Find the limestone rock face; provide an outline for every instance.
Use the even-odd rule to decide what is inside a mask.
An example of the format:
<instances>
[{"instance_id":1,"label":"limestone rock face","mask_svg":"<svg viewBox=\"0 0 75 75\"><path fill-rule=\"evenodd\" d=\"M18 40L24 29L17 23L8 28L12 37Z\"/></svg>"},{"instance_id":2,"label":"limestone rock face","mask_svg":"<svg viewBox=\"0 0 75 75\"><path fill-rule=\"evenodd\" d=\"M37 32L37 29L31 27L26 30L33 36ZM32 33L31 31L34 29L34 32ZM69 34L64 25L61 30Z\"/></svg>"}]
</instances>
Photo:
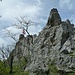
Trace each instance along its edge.
<instances>
[{"instance_id":1,"label":"limestone rock face","mask_svg":"<svg viewBox=\"0 0 75 75\"><path fill-rule=\"evenodd\" d=\"M50 13L50 15L48 21L46 25L43 29L39 34L38 36L34 35L32 37L28 36L23 38L19 40L23 45L19 45L19 42L18 44L19 48L17 48L17 44L15 48L16 53L20 51L19 50L20 48L22 52L22 56L24 56L28 54L28 52L31 57L29 62L25 69L25 71L29 71L33 73L34 73L38 70L42 70L45 75L49 75L46 73L49 69L48 64L51 63L53 63L53 61L56 65L59 71L60 70L67 72L72 72L70 71L74 72L75 70L75 29L73 24L71 24L69 20L63 21L62 21L58 12L57 9L53 8ZM28 37L29 39L29 44L28 41ZM24 45L26 46L24 48L23 44ZM33 42L32 40L33 37ZM27 45L27 49L26 47Z\"/></svg>"},{"instance_id":2,"label":"limestone rock face","mask_svg":"<svg viewBox=\"0 0 75 75\"><path fill-rule=\"evenodd\" d=\"M57 9L55 8L53 8L50 13L50 14L47 25L52 25L50 26L59 25L61 23L61 19Z\"/></svg>"}]
</instances>

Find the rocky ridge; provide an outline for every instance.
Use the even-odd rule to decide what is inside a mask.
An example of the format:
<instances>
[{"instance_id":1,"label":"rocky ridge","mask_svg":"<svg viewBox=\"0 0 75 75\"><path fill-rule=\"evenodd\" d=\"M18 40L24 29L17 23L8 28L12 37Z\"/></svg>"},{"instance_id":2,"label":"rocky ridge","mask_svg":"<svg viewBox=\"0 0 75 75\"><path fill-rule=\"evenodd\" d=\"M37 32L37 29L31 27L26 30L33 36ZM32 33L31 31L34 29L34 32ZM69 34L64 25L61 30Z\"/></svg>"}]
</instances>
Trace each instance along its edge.
<instances>
[{"instance_id":1,"label":"rocky ridge","mask_svg":"<svg viewBox=\"0 0 75 75\"><path fill-rule=\"evenodd\" d=\"M21 34L20 37L19 41L16 44L15 48L13 52L13 55L16 54L20 56L21 56L21 59L24 55L24 57L28 55L29 57L30 55L30 58L27 65L26 65L24 69L26 70L24 71L28 71L32 73L29 75L35 75L35 73L39 70L41 70L43 73L43 75L48 75L49 68L49 64L54 63L56 66L58 70L58 71L63 72L75 72L75 31L74 24L71 24L69 20L63 21L62 21L57 9L55 8L53 8L50 13L47 24L46 25L41 32L40 31L38 36L36 35L28 35L27 37L23 37L25 36ZM18 58L16 55L14 58L14 61L18 60Z\"/></svg>"}]
</instances>

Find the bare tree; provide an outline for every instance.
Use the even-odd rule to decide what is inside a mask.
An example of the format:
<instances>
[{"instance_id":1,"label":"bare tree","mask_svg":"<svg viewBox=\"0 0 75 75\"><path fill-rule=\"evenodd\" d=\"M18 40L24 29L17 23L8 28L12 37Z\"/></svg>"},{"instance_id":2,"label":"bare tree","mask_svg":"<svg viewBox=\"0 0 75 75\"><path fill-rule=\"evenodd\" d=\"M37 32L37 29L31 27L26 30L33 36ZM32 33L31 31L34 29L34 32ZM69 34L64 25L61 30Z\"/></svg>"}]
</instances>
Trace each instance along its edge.
<instances>
[{"instance_id":1,"label":"bare tree","mask_svg":"<svg viewBox=\"0 0 75 75\"><path fill-rule=\"evenodd\" d=\"M4 29L7 36L10 37L15 41L19 40L18 39L17 40L15 36L17 35L17 33L15 34L13 33L9 30L5 28L6 29Z\"/></svg>"},{"instance_id":2,"label":"bare tree","mask_svg":"<svg viewBox=\"0 0 75 75\"><path fill-rule=\"evenodd\" d=\"M7 59L8 58L10 53L9 47L8 45L5 49L4 45L4 43L1 48L0 46L0 49L1 57L3 61Z\"/></svg>"},{"instance_id":3,"label":"bare tree","mask_svg":"<svg viewBox=\"0 0 75 75\"><path fill-rule=\"evenodd\" d=\"M35 26L39 23L33 22L33 21L28 19L25 17L19 17L21 18L17 18L18 22L18 23L13 25L14 27L18 29L22 29L22 33L24 36L27 32L28 35L30 35L29 30L28 30L30 26ZM12 31L6 28L4 29L6 33L8 36L9 38L10 36L13 40L17 41L18 39L17 40L15 36L19 34L17 33L15 34L11 32Z\"/></svg>"},{"instance_id":4,"label":"bare tree","mask_svg":"<svg viewBox=\"0 0 75 75\"><path fill-rule=\"evenodd\" d=\"M38 23L31 21L33 20L28 19L25 17L19 17L21 18L17 18L18 22L18 24L14 24L15 27L19 29L22 29L22 33L25 34L26 32L29 36L30 34L28 30L28 29L31 25L32 26L39 24Z\"/></svg>"},{"instance_id":5,"label":"bare tree","mask_svg":"<svg viewBox=\"0 0 75 75\"><path fill-rule=\"evenodd\" d=\"M9 49L11 49L10 46L12 45L7 45L7 47L4 46L4 43L1 48L0 46L0 51L1 59L4 63L4 67L6 67L6 65L8 65L10 69L10 72L8 73L12 73L12 70L13 66L12 68L13 60L13 54L11 50Z\"/></svg>"},{"instance_id":6,"label":"bare tree","mask_svg":"<svg viewBox=\"0 0 75 75\"><path fill-rule=\"evenodd\" d=\"M11 52L9 48L10 47L9 44L6 48L4 45L4 43L1 48L0 46L0 51L1 59L4 63L4 68L6 65L6 59L8 64L9 66L9 60L8 59Z\"/></svg>"},{"instance_id":7,"label":"bare tree","mask_svg":"<svg viewBox=\"0 0 75 75\"><path fill-rule=\"evenodd\" d=\"M30 38L34 39L33 38L30 34L28 30L29 26L37 25L37 23L33 22L30 20L26 19L26 17L19 17L21 18L17 18L18 22L18 24L14 24L14 26L18 29L22 29L22 35L25 35L26 32L30 37ZM1 49L3 50L1 50L3 54L2 53L3 57L2 55L3 59L8 58L9 58L9 61L10 73L12 73L13 63L13 58L18 54L13 55L13 52L8 51L8 48L6 51L9 53L4 53L3 48ZM7 35L13 39L13 41L14 39L16 43L17 41L17 40L15 36L18 35L13 33L9 30L7 29L5 29ZM29 50L31 49L29 48L25 45L23 44L19 41L19 44L23 46L24 47L25 47ZM30 40L26 41L29 42L29 41ZM7 56L10 55L9 57ZM31 43L33 43L32 41ZM28 37L28 39L29 39L29 38ZM25 59L26 61L26 58Z\"/></svg>"}]
</instances>

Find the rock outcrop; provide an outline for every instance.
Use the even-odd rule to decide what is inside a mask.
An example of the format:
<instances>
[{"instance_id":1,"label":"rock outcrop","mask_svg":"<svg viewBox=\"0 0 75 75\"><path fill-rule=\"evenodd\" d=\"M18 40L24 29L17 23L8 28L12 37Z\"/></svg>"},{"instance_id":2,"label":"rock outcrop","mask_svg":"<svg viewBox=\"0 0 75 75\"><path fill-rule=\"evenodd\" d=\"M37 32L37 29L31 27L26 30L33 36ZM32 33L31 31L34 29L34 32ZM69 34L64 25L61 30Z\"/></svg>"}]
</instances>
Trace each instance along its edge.
<instances>
[{"instance_id":1,"label":"rock outcrop","mask_svg":"<svg viewBox=\"0 0 75 75\"><path fill-rule=\"evenodd\" d=\"M63 21L62 21L58 12L57 9L53 8L50 13L47 24L46 25L43 29L39 34L37 37L36 35L30 36L30 35L26 37L25 38L22 34L18 42L15 47L14 54L17 53L15 54L20 54L22 53L21 57L28 55L30 55L30 59L27 65L26 66L25 71L28 71L32 73L32 75L34 75L38 70L42 71L43 75L48 75L49 68L49 64L54 63L55 63L56 67L57 67L58 71L63 72L61 71L66 72L75 72L75 29L73 24L71 24L69 20ZM14 61L16 61L17 57L15 55Z\"/></svg>"}]
</instances>

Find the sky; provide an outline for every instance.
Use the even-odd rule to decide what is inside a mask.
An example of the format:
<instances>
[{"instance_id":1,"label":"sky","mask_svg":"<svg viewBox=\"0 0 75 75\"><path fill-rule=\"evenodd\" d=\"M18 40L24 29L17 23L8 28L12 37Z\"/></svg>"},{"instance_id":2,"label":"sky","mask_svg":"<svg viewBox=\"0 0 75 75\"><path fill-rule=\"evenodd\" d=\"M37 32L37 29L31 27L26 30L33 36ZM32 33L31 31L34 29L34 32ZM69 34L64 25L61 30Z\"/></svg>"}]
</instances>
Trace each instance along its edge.
<instances>
[{"instance_id":1,"label":"sky","mask_svg":"<svg viewBox=\"0 0 75 75\"><path fill-rule=\"evenodd\" d=\"M2 17L0 19L0 47L3 43L4 44L6 45L14 42L14 40L9 37L10 36L5 33L8 33L4 30L7 29L11 31L11 33L17 34L17 33L21 34L22 32L22 31L20 28L19 30L14 27L13 24L17 23L18 22L16 18L19 18L21 16L25 16L29 18L31 20L39 24L37 26L33 26L29 27L29 30L30 34L38 34L46 24L47 21L49 16L50 10L53 8L57 8L60 15L62 19L63 20L70 19L72 23L74 23L75 25L75 6L74 8L75 4L75 0L2 0L2 2L0 2L0 15L2 15ZM17 38L19 37L17 36L16 36Z\"/></svg>"}]
</instances>

